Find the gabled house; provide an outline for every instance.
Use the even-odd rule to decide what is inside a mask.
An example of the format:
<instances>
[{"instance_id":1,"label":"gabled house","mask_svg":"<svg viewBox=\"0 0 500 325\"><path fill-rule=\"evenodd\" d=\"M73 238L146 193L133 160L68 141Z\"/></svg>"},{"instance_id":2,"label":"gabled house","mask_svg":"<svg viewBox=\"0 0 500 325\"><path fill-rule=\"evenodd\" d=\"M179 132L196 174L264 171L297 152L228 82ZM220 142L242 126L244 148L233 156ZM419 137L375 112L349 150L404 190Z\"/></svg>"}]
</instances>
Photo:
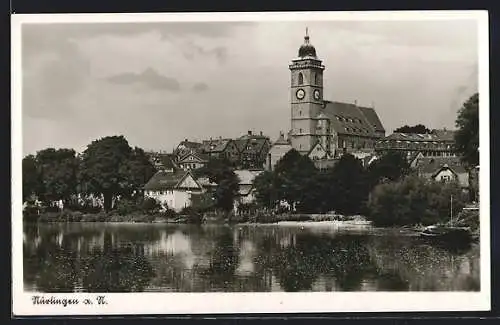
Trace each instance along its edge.
<instances>
[{"instance_id":1,"label":"gabled house","mask_svg":"<svg viewBox=\"0 0 500 325\"><path fill-rule=\"evenodd\" d=\"M458 157L426 157L418 159L415 167L419 176L438 181L447 182L454 181L458 181L461 187L468 190L469 184L469 176L468 172Z\"/></svg>"},{"instance_id":2,"label":"gabled house","mask_svg":"<svg viewBox=\"0 0 500 325\"><path fill-rule=\"evenodd\" d=\"M197 151L190 151L188 152L187 152L183 155L178 157L177 160L177 165L182 169L186 171L188 170L192 170L200 168L205 166L208 162L208 157L206 154L195 152Z\"/></svg>"},{"instance_id":3,"label":"gabled house","mask_svg":"<svg viewBox=\"0 0 500 325\"><path fill-rule=\"evenodd\" d=\"M425 157L423 153L419 151L411 155L408 160L410 168L416 168L419 160L420 160Z\"/></svg>"},{"instance_id":4,"label":"gabled house","mask_svg":"<svg viewBox=\"0 0 500 325\"><path fill-rule=\"evenodd\" d=\"M199 152L202 146L202 143L187 140L186 138L184 141L180 142L178 146L174 149L173 153L176 158L182 157L191 152Z\"/></svg>"},{"instance_id":5,"label":"gabled house","mask_svg":"<svg viewBox=\"0 0 500 325\"><path fill-rule=\"evenodd\" d=\"M264 171L252 170L236 170L235 173L239 180L239 184L238 197L235 203L235 209L240 204L245 204L252 203L255 199L255 190L253 184L255 178Z\"/></svg>"},{"instance_id":6,"label":"gabled house","mask_svg":"<svg viewBox=\"0 0 500 325\"><path fill-rule=\"evenodd\" d=\"M306 155L313 161L327 159L331 158L328 153L327 151L322 144L318 141L311 149L309 153Z\"/></svg>"},{"instance_id":7,"label":"gabled house","mask_svg":"<svg viewBox=\"0 0 500 325\"><path fill-rule=\"evenodd\" d=\"M262 132L258 135L254 135L252 131L248 131L248 133L235 140L236 145L239 151L240 158L239 163L240 168L247 169L262 169L265 165L266 161L271 145L269 137L263 135Z\"/></svg>"},{"instance_id":8,"label":"gabled house","mask_svg":"<svg viewBox=\"0 0 500 325\"><path fill-rule=\"evenodd\" d=\"M156 170L163 170L165 171L172 172L178 167L175 162L175 156L172 154L160 153L150 152L152 153L148 153L149 158L153 165L155 166Z\"/></svg>"},{"instance_id":9,"label":"gabled house","mask_svg":"<svg viewBox=\"0 0 500 325\"><path fill-rule=\"evenodd\" d=\"M288 152L292 149L290 141L285 139L284 134L280 131L280 135L277 140L273 143L268 152L266 162L266 170L273 170L279 160Z\"/></svg>"},{"instance_id":10,"label":"gabled house","mask_svg":"<svg viewBox=\"0 0 500 325\"><path fill-rule=\"evenodd\" d=\"M238 162L239 158L239 151L237 146L233 139L224 139L220 138L216 139L204 140L200 148L200 152L208 156L208 158L226 159L234 163Z\"/></svg>"},{"instance_id":11,"label":"gabled house","mask_svg":"<svg viewBox=\"0 0 500 325\"><path fill-rule=\"evenodd\" d=\"M163 205L177 212L191 205L191 195L203 193L204 189L189 171L184 171L178 170L171 172L160 170L150 179L144 187L144 193L145 197L153 198L159 201Z\"/></svg>"}]
</instances>

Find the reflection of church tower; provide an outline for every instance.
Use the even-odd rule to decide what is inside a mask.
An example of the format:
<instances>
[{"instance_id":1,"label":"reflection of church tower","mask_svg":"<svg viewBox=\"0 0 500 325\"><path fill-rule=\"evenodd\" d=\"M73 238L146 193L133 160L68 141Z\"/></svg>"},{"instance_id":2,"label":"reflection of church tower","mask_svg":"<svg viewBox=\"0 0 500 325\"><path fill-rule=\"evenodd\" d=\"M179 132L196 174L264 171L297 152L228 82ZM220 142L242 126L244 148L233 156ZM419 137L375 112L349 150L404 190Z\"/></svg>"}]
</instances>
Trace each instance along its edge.
<instances>
[{"instance_id":1,"label":"reflection of church tower","mask_svg":"<svg viewBox=\"0 0 500 325\"><path fill-rule=\"evenodd\" d=\"M304 39L304 43L299 49L298 54L298 58L293 60L289 67L291 74L291 143L293 148L306 155L319 140L316 136L320 135L316 132L318 124L317 118L323 106L323 71L325 68L317 57L315 47L310 44L307 29Z\"/></svg>"}]
</instances>

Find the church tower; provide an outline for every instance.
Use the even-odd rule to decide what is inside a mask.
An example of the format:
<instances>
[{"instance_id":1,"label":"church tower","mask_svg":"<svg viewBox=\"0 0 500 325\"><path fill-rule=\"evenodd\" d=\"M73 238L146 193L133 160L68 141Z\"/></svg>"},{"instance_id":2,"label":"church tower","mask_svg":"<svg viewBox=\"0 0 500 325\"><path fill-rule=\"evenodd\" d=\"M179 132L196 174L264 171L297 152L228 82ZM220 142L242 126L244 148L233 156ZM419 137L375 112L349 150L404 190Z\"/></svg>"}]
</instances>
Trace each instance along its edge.
<instances>
[{"instance_id":1,"label":"church tower","mask_svg":"<svg viewBox=\"0 0 500 325\"><path fill-rule=\"evenodd\" d=\"M304 39L304 43L299 49L298 54L298 58L294 59L289 66L291 73L291 131L290 135L292 147L296 150L303 154L307 154L318 141L317 134L317 117L320 113L323 106L323 72L325 68L317 57L315 47L310 42L307 27Z\"/></svg>"}]
</instances>

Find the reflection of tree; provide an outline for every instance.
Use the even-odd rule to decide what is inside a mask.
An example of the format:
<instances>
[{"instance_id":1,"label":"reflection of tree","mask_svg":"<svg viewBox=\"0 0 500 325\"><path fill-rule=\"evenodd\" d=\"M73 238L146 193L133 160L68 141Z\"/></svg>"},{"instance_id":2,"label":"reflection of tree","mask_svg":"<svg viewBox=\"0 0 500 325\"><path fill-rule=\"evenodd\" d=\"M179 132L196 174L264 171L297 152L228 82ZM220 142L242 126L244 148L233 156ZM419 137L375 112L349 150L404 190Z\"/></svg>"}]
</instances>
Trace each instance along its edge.
<instances>
[{"instance_id":1,"label":"reflection of tree","mask_svg":"<svg viewBox=\"0 0 500 325\"><path fill-rule=\"evenodd\" d=\"M329 237L324 235L298 234L296 237L296 244L279 250L277 254L273 259L273 269L281 285L285 291L291 291L312 290L312 286L316 280L322 275L335 278L339 289L346 291L351 290L358 290L364 277L369 274L374 272L374 268L371 264L363 239L352 236L345 236Z\"/></svg>"},{"instance_id":2,"label":"reflection of tree","mask_svg":"<svg viewBox=\"0 0 500 325\"><path fill-rule=\"evenodd\" d=\"M61 246L57 244L55 236L45 240L37 247L35 254L36 257L34 261L27 269L35 270L36 274L34 280L36 284L37 290L44 292L73 292L78 276L76 267L76 251L67 238L64 238Z\"/></svg>"},{"instance_id":3,"label":"reflection of tree","mask_svg":"<svg viewBox=\"0 0 500 325\"><path fill-rule=\"evenodd\" d=\"M104 245L103 249L94 249L87 258L83 261L84 265L81 269L82 271L83 285L86 291L93 292L141 292L148 285L150 280L154 275L154 271L144 255L143 245L131 245L119 247L113 247L111 243L111 234L106 232L104 240Z\"/></svg>"},{"instance_id":4,"label":"reflection of tree","mask_svg":"<svg viewBox=\"0 0 500 325\"><path fill-rule=\"evenodd\" d=\"M435 244L431 244L411 237L393 236L385 236L369 242L369 253L378 270L377 285L377 290L405 290L420 291L479 290L479 272L475 273L475 267L478 260L478 247L464 248L453 248Z\"/></svg>"},{"instance_id":5,"label":"reflection of tree","mask_svg":"<svg viewBox=\"0 0 500 325\"><path fill-rule=\"evenodd\" d=\"M144 252L139 245L124 247L112 247L111 233L106 232L104 236L104 247L95 248L89 252L78 249L78 242L82 237L75 233L64 234L60 245L57 239L59 234L55 232L46 232L37 248L24 250L25 279L36 285L37 290L44 292L72 292L83 286L84 291L95 292L119 292L142 291L148 283L153 274L153 270L144 256Z\"/></svg>"},{"instance_id":6,"label":"reflection of tree","mask_svg":"<svg viewBox=\"0 0 500 325\"><path fill-rule=\"evenodd\" d=\"M234 237L230 229L228 229L218 235L215 240L216 243L215 248L210 254L210 263L208 269L201 273L208 278L212 288L214 286L218 288L222 287L227 289L234 280L235 272L239 263L239 248L232 244Z\"/></svg>"}]
</instances>

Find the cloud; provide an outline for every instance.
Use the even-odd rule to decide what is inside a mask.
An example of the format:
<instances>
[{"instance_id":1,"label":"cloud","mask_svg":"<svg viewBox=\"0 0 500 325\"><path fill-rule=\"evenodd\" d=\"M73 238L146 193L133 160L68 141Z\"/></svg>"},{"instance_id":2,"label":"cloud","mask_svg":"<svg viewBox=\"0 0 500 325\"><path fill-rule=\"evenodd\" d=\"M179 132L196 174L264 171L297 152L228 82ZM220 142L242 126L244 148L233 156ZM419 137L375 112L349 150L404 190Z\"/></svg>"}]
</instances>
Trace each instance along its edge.
<instances>
[{"instance_id":1,"label":"cloud","mask_svg":"<svg viewBox=\"0 0 500 325\"><path fill-rule=\"evenodd\" d=\"M221 46L217 46L214 48L205 48L193 42L187 42L184 44L183 53L184 57L189 60L194 60L200 57L214 57L221 64L227 63L228 55L228 51L227 47Z\"/></svg>"},{"instance_id":2,"label":"cloud","mask_svg":"<svg viewBox=\"0 0 500 325\"><path fill-rule=\"evenodd\" d=\"M207 84L202 82L201 82L194 84L193 88L192 88L194 92L203 92L208 90L209 88Z\"/></svg>"},{"instance_id":3,"label":"cloud","mask_svg":"<svg viewBox=\"0 0 500 325\"><path fill-rule=\"evenodd\" d=\"M428 127L452 127L456 112L451 112L450 105L458 106L470 92L469 84L477 84L477 32L473 23L459 21L442 23L414 22L388 22L368 24L324 21L320 22L200 23L55 24L23 26L23 118L25 154L50 146L81 146L99 137L112 134L124 134L131 144L150 149L170 150L182 139L203 139L211 136L235 137L249 130L261 131L275 139L281 131L287 132L290 126L290 74L288 66L303 41L304 29L308 25L312 43L326 67L324 74L325 99L369 105L373 102L385 128L389 131L402 125L423 123ZM43 137L38 135L50 128Z\"/></svg>"},{"instance_id":4,"label":"cloud","mask_svg":"<svg viewBox=\"0 0 500 325\"><path fill-rule=\"evenodd\" d=\"M129 72L115 75L107 78L108 81L115 84L126 85L142 84L151 89L156 90L161 90L180 91L181 89L179 82L176 79L167 77L160 74L155 70L151 68L148 68L141 73L137 74Z\"/></svg>"}]
</instances>

